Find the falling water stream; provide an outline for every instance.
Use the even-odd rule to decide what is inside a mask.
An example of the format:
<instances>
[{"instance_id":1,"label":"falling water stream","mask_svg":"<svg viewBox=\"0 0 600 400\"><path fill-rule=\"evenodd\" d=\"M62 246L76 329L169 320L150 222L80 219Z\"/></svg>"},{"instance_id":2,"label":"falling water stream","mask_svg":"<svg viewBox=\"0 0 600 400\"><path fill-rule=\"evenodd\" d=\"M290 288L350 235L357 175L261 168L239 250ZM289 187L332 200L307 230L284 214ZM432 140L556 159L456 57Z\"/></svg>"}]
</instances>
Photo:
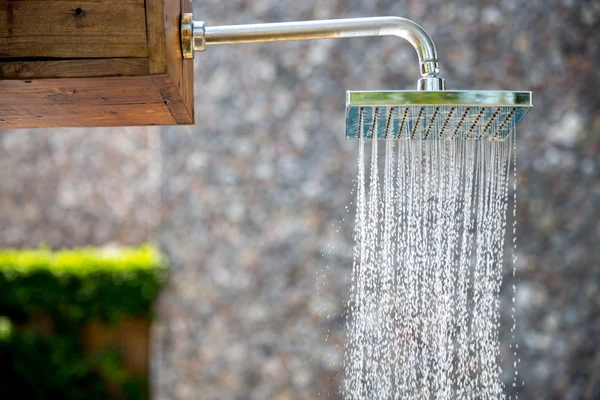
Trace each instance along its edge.
<instances>
[{"instance_id":1,"label":"falling water stream","mask_svg":"<svg viewBox=\"0 0 600 400\"><path fill-rule=\"evenodd\" d=\"M354 256L348 326L349 335L345 358L344 396L348 399L421 399L460 400L503 399L507 396L501 378L499 328L500 321L499 306L507 215L509 185L514 136L504 141L426 140L371 140L370 171L366 167L365 141L361 139L359 153ZM385 160L379 160L379 146L385 146Z\"/></svg>"}]
</instances>

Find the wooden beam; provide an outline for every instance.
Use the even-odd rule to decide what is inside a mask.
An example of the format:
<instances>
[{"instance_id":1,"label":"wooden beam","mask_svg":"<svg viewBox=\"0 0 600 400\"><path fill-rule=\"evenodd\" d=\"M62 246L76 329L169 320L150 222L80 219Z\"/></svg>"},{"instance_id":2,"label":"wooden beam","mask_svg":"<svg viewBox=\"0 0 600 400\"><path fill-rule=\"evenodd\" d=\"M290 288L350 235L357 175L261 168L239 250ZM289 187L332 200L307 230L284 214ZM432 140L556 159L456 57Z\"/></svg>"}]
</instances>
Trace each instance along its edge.
<instances>
[{"instance_id":1,"label":"wooden beam","mask_svg":"<svg viewBox=\"0 0 600 400\"><path fill-rule=\"evenodd\" d=\"M191 11L191 0L146 0L147 14L149 61L150 74L159 74L154 81L178 124L194 124L194 118L194 87L193 60L184 60L181 53L180 36L180 17L182 10Z\"/></svg>"},{"instance_id":2,"label":"wooden beam","mask_svg":"<svg viewBox=\"0 0 600 400\"><path fill-rule=\"evenodd\" d=\"M165 29L164 4L165 0L146 0L146 15L147 39L149 62L149 72L152 74L162 74L167 72L166 34Z\"/></svg>"},{"instance_id":3,"label":"wooden beam","mask_svg":"<svg viewBox=\"0 0 600 400\"><path fill-rule=\"evenodd\" d=\"M0 80L0 117L0 129L27 127L59 127L141 125L171 125L177 123L158 89L154 84L151 76L140 76L138 77L125 77L69 78L30 80Z\"/></svg>"},{"instance_id":4,"label":"wooden beam","mask_svg":"<svg viewBox=\"0 0 600 400\"><path fill-rule=\"evenodd\" d=\"M0 79L60 78L90 77L103 76L126 76L149 75L149 63L147 58L109 58L107 59L86 59L64 60L22 61L0 62Z\"/></svg>"},{"instance_id":5,"label":"wooden beam","mask_svg":"<svg viewBox=\"0 0 600 400\"><path fill-rule=\"evenodd\" d=\"M3 95L0 99L0 108L12 107L28 105L44 107L48 105L65 104L87 105L98 104L112 105L117 104L144 103L163 102L163 98L153 85L150 77L146 76L139 77L75 78L29 80L6 80L0 81Z\"/></svg>"},{"instance_id":6,"label":"wooden beam","mask_svg":"<svg viewBox=\"0 0 600 400\"><path fill-rule=\"evenodd\" d=\"M0 58L26 58L30 57L75 58L142 57L147 57L146 24L144 0L92 1L52 0L0 0Z\"/></svg>"},{"instance_id":7,"label":"wooden beam","mask_svg":"<svg viewBox=\"0 0 600 400\"><path fill-rule=\"evenodd\" d=\"M82 107L75 105L48 106L43 108L27 106L17 110L19 112L9 114L9 110L0 110L0 129L39 128L70 127L106 127L129 126L162 125L175 125L176 123L167 107L162 103L152 104L124 104L112 108L100 105Z\"/></svg>"},{"instance_id":8,"label":"wooden beam","mask_svg":"<svg viewBox=\"0 0 600 400\"><path fill-rule=\"evenodd\" d=\"M106 126L190 124L194 122L193 60L183 60L180 45L180 16L182 11L191 11L191 0L0 0L0 128L74 126Z\"/></svg>"}]
</instances>

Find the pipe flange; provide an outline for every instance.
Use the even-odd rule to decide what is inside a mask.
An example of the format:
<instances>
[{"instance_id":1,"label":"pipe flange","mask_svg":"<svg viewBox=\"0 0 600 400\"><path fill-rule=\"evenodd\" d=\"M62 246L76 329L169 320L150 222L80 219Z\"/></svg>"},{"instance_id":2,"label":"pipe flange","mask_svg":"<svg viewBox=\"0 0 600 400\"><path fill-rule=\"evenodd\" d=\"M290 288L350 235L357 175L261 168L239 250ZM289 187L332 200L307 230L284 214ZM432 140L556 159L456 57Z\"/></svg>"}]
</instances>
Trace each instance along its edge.
<instances>
[{"instance_id":1,"label":"pipe flange","mask_svg":"<svg viewBox=\"0 0 600 400\"><path fill-rule=\"evenodd\" d=\"M182 55L184 59L194 59L193 38L193 25L194 27L193 14L191 13L182 13L181 20L180 34L181 40Z\"/></svg>"}]
</instances>

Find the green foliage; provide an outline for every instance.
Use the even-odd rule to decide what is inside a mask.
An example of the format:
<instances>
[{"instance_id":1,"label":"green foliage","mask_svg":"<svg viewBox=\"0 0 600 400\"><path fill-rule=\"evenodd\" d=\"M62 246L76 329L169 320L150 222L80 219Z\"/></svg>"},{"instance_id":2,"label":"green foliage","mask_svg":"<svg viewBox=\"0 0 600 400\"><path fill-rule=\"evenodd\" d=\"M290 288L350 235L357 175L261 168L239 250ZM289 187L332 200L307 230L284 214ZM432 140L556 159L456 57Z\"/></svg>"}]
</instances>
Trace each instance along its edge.
<instances>
[{"instance_id":1,"label":"green foliage","mask_svg":"<svg viewBox=\"0 0 600 400\"><path fill-rule=\"evenodd\" d=\"M12 324L9 318L3 317L0 316L0 341L5 340L10 337L10 336L12 332Z\"/></svg>"},{"instance_id":2,"label":"green foliage","mask_svg":"<svg viewBox=\"0 0 600 400\"><path fill-rule=\"evenodd\" d=\"M104 399L108 398L104 383L100 378L90 367L83 357L77 343L71 342L69 337L55 337L45 338L31 331L15 332L0 342L0 398L19 398L35 400L56 399L80 400L89 399Z\"/></svg>"},{"instance_id":3,"label":"green foliage","mask_svg":"<svg viewBox=\"0 0 600 400\"><path fill-rule=\"evenodd\" d=\"M80 325L91 318L97 318L106 322L112 322L124 315L148 315L152 303L166 276L164 263L159 252L150 245L139 248L113 249L96 249L90 248L52 252L46 249L30 250L0 250L0 315L4 315L16 321L25 321L37 315L44 315L57 322L57 326L67 326Z\"/></svg>"},{"instance_id":4,"label":"green foliage","mask_svg":"<svg viewBox=\"0 0 600 400\"><path fill-rule=\"evenodd\" d=\"M85 357L82 346L82 327L90 320L100 320L110 324L125 316L151 316L152 305L166 277L166 264L158 251L149 245L138 248L102 249L88 248L53 252L47 249L23 250L1 250L0 256L0 398L87 400L108 399L119 393L118 399L141 400L148 398L146 377L131 377L122 367L121 353L114 349L106 349L90 357ZM50 321L51 328L36 329L34 321Z\"/></svg>"}]
</instances>

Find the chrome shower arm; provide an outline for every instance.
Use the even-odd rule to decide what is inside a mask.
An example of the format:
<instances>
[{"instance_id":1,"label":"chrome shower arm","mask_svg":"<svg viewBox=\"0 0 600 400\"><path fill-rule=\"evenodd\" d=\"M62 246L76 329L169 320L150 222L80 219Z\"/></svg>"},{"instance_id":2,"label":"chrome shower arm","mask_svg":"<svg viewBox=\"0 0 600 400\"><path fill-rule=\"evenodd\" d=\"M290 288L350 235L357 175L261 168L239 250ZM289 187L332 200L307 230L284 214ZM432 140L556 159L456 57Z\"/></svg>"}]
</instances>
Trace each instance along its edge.
<instances>
[{"instance_id":1,"label":"chrome shower arm","mask_svg":"<svg viewBox=\"0 0 600 400\"><path fill-rule=\"evenodd\" d=\"M184 58L193 58L195 51L204 51L206 46L224 44L323 39L377 36L396 36L404 38L412 44L416 51L419 59L421 78L418 85L419 90L444 90L444 80L438 77L439 72L437 51L431 38L421 26L410 20L398 17L383 17L291 22L207 27L203 21L194 21L191 13L182 14L181 29L182 50Z\"/></svg>"}]
</instances>

